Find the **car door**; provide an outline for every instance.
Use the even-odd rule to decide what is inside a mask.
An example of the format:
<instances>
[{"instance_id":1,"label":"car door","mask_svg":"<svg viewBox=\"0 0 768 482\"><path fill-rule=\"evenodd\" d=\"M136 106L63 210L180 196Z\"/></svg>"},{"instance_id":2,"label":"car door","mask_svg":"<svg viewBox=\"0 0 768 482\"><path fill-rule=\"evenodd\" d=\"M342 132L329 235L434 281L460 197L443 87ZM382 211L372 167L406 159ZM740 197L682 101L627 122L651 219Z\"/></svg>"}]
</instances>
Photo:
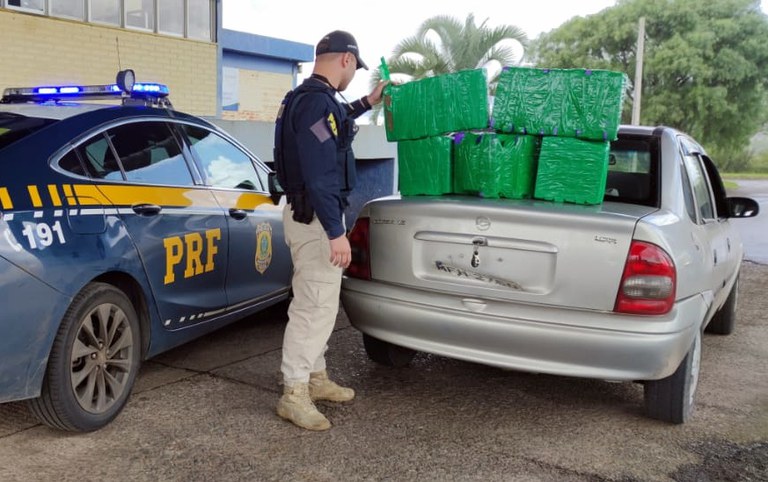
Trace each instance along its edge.
<instances>
[{"instance_id":1,"label":"car door","mask_svg":"<svg viewBox=\"0 0 768 482\"><path fill-rule=\"evenodd\" d=\"M703 272L706 279L705 285L711 293L715 305L719 304L726 293L723 289L729 268L729 249L726 231L718 219L715 198L703 162L701 148L690 141L682 141L684 166L692 190L696 219L696 224L692 232L696 244L701 247L702 253Z\"/></svg>"},{"instance_id":2,"label":"car door","mask_svg":"<svg viewBox=\"0 0 768 482\"><path fill-rule=\"evenodd\" d=\"M267 169L232 140L210 129L190 124L179 124L205 182L226 214L229 231L229 257L226 289L228 304L232 307L252 305L288 290L292 270L290 256L284 240L282 225L282 207L274 205L267 191Z\"/></svg>"},{"instance_id":3,"label":"car door","mask_svg":"<svg viewBox=\"0 0 768 482\"><path fill-rule=\"evenodd\" d=\"M116 207L139 253L150 283L157 308L165 326L171 330L214 319L226 305L225 285L227 262L227 228L224 214L208 188L195 184L188 162L183 156L180 142L167 122L146 120L117 125L83 143L79 148L92 177L105 180L99 184L99 189Z\"/></svg>"},{"instance_id":4,"label":"car door","mask_svg":"<svg viewBox=\"0 0 768 482\"><path fill-rule=\"evenodd\" d=\"M738 272L743 253L741 247L741 241L737 233L734 229L729 219L728 204L725 188L714 161L706 155L702 155L701 160L705 170L714 201L716 219L720 227L725 244L724 253L725 258L721 266L724 272L723 287L727 288L728 283L733 276ZM724 298L729 294L729 289L724 289L721 295Z\"/></svg>"}]
</instances>

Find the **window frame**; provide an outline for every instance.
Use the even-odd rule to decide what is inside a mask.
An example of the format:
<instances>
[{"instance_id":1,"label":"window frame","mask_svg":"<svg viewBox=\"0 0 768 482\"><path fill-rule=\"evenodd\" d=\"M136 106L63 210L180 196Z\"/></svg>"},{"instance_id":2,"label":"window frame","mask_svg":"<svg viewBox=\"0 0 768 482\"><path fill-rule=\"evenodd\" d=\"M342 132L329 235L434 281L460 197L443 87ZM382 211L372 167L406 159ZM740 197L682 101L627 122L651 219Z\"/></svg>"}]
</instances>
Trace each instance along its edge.
<instances>
[{"instance_id":1,"label":"window frame","mask_svg":"<svg viewBox=\"0 0 768 482\"><path fill-rule=\"evenodd\" d=\"M235 139L220 130L196 123L192 122L186 122L177 120L175 123L179 135L183 141L195 166L200 175L202 184L209 189L242 191L263 194L269 194L267 182L267 177L270 170L262 161ZM209 179L205 170L205 165L203 161L192 148L193 144L190 141L186 132L181 126L188 125L197 128L205 130L225 140L250 160L251 165L255 171L260 186L256 186L256 189L252 190L242 188L217 186L211 184Z\"/></svg>"},{"instance_id":2,"label":"window frame","mask_svg":"<svg viewBox=\"0 0 768 482\"><path fill-rule=\"evenodd\" d=\"M178 121L171 118L155 117L121 118L120 119L87 131L78 136L73 142L53 156L52 163L56 170L68 176L88 179L95 182L116 183L149 186L169 186L168 184L160 184L152 182L128 180L122 161L106 131L128 124L150 122L160 122L166 124L181 151L181 155L192 179L193 184L174 184L170 186L179 187L211 189L204 184L198 170L198 166L176 126ZM119 167L122 178L118 180L94 177L88 168L88 161L82 158L81 147L98 136L105 138ZM73 150L79 156L85 170L84 176L67 170L59 165L60 160Z\"/></svg>"},{"instance_id":3,"label":"window frame","mask_svg":"<svg viewBox=\"0 0 768 482\"><path fill-rule=\"evenodd\" d=\"M26 13L30 13L44 16L49 15L48 8L48 4L49 0L42 0L43 5L41 10L19 6L11 5L9 0L3 0L2 6L10 10L18 11Z\"/></svg>"},{"instance_id":4,"label":"window frame","mask_svg":"<svg viewBox=\"0 0 768 482\"><path fill-rule=\"evenodd\" d=\"M703 148L687 137L680 136L680 151L682 158L683 167L691 189L697 218L696 223L700 225L716 222L719 216L717 200L711 183L705 163L702 157L705 156ZM712 213L712 217L707 217L702 212L703 200L699 198L692 174L690 170L694 165L702 179L707 194L710 207ZM687 159L690 159L690 165Z\"/></svg>"}]
</instances>

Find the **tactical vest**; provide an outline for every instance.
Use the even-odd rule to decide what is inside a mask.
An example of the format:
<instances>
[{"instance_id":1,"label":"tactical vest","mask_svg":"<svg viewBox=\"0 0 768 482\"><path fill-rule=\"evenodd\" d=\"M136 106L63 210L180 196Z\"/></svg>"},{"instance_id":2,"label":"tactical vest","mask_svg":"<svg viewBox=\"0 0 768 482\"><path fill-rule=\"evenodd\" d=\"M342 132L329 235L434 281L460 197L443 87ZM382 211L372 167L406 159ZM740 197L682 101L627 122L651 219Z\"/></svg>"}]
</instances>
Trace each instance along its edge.
<instances>
[{"instance_id":1,"label":"tactical vest","mask_svg":"<svg viewBox=\"0 0 768 482\"><path fill-rule=\"evenodd\" d=\"M274 158L275 169L279 182L287 194L299 194L305 191L305 183L299 164L298 151L299 147L295 141L295 133L293 118L293 106L298 105L298 101L308 93L322 93L330 98L335 108L333 114L338 121L335 139L336 145L336 162L343 174L341 196L345 204L349 193L356 185L356 175L355 159L352 147L352 143L358 128L353 120L349 117L344 109L327 88L319 88L303 84L293 90L288 92L281 103L275 123Z\"/></svg>"}]
</instances>

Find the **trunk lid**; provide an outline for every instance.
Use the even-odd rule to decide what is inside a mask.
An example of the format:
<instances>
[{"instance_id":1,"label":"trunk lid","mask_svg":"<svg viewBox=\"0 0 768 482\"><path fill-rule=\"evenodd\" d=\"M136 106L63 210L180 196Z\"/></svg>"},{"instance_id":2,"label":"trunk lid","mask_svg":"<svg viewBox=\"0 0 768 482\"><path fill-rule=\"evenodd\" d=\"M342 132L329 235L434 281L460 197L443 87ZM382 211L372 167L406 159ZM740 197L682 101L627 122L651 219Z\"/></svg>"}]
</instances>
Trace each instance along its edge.
<instances>
[{"instance_id":1,"label":"trunk lid","mask_svg":"<svg viewBox=\"0 0 768 482\"><path fill-rule=\"evenodd\" d=\"M401 199L395 196L369 203L366 210L370 220L371 279L422 289L454 293L465 298L494 299L556 305L562 307L609 311L613 309L626 258L637 221L658 208L611 202L596 206L554 203L534 200L484 199L460 196L414 197Z\"/></svg>"}]
</instances>

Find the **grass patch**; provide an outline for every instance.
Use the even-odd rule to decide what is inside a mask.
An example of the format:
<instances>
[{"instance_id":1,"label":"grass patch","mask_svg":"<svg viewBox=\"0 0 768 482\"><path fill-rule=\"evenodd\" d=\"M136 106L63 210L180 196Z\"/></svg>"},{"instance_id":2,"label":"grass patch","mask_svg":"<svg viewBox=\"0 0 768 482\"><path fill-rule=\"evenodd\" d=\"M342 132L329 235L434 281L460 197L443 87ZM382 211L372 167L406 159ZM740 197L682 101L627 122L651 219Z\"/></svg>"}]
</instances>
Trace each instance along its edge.
<instances>
[{"instance_id":1,"label":"grass patch","mask_svg":"<svg viewBox=\"0 0 768 482\"><path fill-rule=\"evenodd\" d=\"M734 172L736 173L726 172L727 173L720 172L722 179L768 179L768 173L744 172Z\"/></svg>"},{"instance_id":2,"label":"grass patch","mask_svg":"<svg viewBox=\"0 0 768 482\"><path fill-rule=\"evenodd\" d=\"M733 190L738 188L738 184L734 181L730 180L723 180L723 184L725 189L728 190Z\"/></svg>"}]
</instances>

